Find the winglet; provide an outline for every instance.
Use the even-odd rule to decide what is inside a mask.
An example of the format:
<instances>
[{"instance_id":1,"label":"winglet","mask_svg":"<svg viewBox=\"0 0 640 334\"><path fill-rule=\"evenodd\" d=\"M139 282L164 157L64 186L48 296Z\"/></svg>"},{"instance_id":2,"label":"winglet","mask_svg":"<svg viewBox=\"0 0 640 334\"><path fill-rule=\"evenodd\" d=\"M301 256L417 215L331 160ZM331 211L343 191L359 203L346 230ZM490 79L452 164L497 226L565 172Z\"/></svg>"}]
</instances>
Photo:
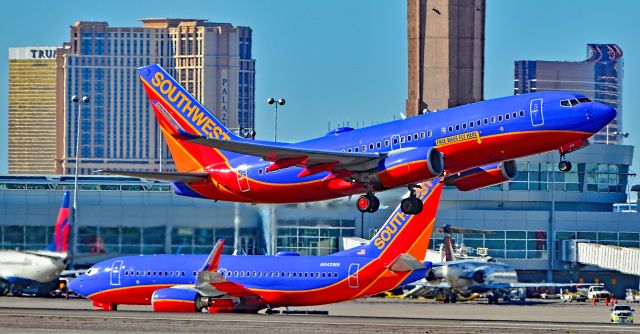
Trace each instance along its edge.
<instances>
[{"instance_id":1,"label":"winglet","mask_svg":"<svg viewBox=\"0 0 640 334\"><path fill-rule=\"evenodd\" d=\"M217 241L208 257L200 271L207 271L212 272L217 271L217 269L220 259L224 246L224 239L222 238Z\"/></svg>"}]
</instances>

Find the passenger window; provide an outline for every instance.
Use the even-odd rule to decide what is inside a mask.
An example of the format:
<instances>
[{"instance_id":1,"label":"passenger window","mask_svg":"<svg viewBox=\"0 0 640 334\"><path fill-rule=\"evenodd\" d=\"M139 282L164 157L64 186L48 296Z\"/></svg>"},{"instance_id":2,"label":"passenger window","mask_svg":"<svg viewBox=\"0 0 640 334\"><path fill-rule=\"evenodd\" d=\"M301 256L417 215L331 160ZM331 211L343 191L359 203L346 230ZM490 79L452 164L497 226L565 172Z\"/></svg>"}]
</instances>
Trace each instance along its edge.
<instances>
[{"instance_id":1,"label":"passenger window","mask_svg":"<svg viewBox=\"0 0 640 334\"><path fill-rule=\"evenodd\" d=\"M453 132L453 126L449 126L448 128L448 132Z\"/></svg>"},{"instance_id":2,"label":"passenger window","mask_svg":"<svg viewBox=\"0 0 640 334\"><path fill-rule=\"evenodd\" d=\"M484 118L483 123L484 121L484 125L487 125L489 123L489 119L488 118Z\"/></svg>"},{"instance_id":3,"label":"passenger window","mask_svg":"<svg viewBox=\"0 0 640 334\"><path fill-rule=\"evenodd\" d=\"M152 274L152 272L151 271L147 271L147 276L151 276Z\"/></svg>"},{"instance_id":4,"label":"passenger window","mask_svg":"<svg viewBox=\"0 0 640 334\"><path fill-rule=\"evenodd\" d=\"M357 147L355 147L354 150L354 152L359 152L359 148Z\"/></svg>"},{"instance_id":5,"label":"passenger window","mask_svg":"<svg viewBox=\"0 0 640 334\"><path fill-rule=\"evenodd\" d=\"M477 120L476 123L477 126L481 126L481 122L482 124L481 120Z\"/></svg>"},{"instance_id":6,"label":"passenger window","mask_svg":"<svg viewBox=\"0 0 640 334\"><path fill-rule=\"evenodd\" d=\"M510 118L510 114L508 113L506 114L505 115L505 120L509 120Z\"/></svg>"},{"instance_id":7,"label":"passenger window","mask_svg":"<svg viewBox=\"0 0 640 334\"><path fill-rule=\"evenodd\" d=\"M412 139L411 135L407 135L406 138L407 142L410 142Z\"/></svg>"},{"instance_id":8,"label":"passenger window","mask_svg":"<svg viewBox=\"0 0 640 334\"><path fill-rule=\"evenodd\" d=\"M393 138L393 144L398 144L398 138Z\"/></svg>"},{"instance_id":9,"label":"passenger window","mask_svg":"<svg viewBox=\"0 0 640 334\"><path fill-rule=\"evenodd\" d=\"M389 145L389 140L385 140L384 143L385 147L388 147Z\"/></svg>"},{"instance_id":10,"label":"passenger window","mask_svg":"<svg viewBox=\"0 0 640 334\"><path fill-rule=\"evenodd\" d=\"M414 140L418 140L419 137L417 136L419 136L418 133L414 133L413 138Z\"/></svg>"},{"instance_id":11,"label":"passenger window","mask_svg":"<svg viewBox=\"0 0 640 334\"><path fill-rule=\"evenodd\" d=\"M403 143L405 142L405 137L400 137L400 142Z\"/></svg>"},{"instance_id":12,"label":"passenger window","mask_svg":"<svg viewBox=\"0 0 640 334\"><path fill-rule=\"evenodd\" d=\"M427 136L430 137L432 136L432 132L430 129L427 133Z\"/></svg>"},{"instance_id":13,"label":"passenger window","mask_svg":"<svg viewBox=\"0 0 640 334\"><path fill-rule=\"evenodd\" d=\"M444 134L446 134L446 128L444 127L441 128L441 133Z\"/></svg>"},{"instance_id":14,"label":"passenger window","mask_svg":"<svg viewBox=\"0 0 640 334\"><path fill-rule=\"evenodd\" d=\"M369 144L369 150L373 150L374 148L374 144Z\"/></svg>"},{"instance_id":15,"label":"passenger window","mask_svg":"<svg viewBox=\"0 0 640 334\"><path fill-rule=\"evenodd\" d=\"M296 273L294 271L292 274L292 277L296 277Z\"/></svg>"},{"instance_id":16,"label":"passenger window","mask_svg":"<svg viewBox=\"0 0 640 334\"><path fill-rule=\"evenodd\" d=\"M362 152L366 152L366 145L362 145Z\"/></svg>"},{"instance_id":17,"label":"passenger window","mask_svg":"<svg viewBox=\"0 0 640 334\"><path fill-rule=\"evenodd\" d=\"M244 271L240 271L240 277L244 277Z\"/></svg>"},{"instance_id":18,"label":"passenger window","mask_svg":"<svg viewBox=\"0 0 640 334\"><path fill-rule=\"evenodd\" d=\"M352 149L350 148L346 150L348 151L346 152L352 152Z\"/></svg>"},{"instance_id":19,"label":"passenger window","mask_svg":"<svg viewBox=\"0 0 640 334\"><path fill-rule=\"evenodd\" d=\"M381 148L381 142L377 142L376 144L376 148L379 149Z\"/></svg>"},{"instance_id":20,"label":"passenger window","mask_svg":"<svg viewBox=\"0 0 640 334\"><path fill-rule=\"evenodd\" d=\"M515 112L512 113L512 118L515 118L513 119L517 118L518 114Z\"/></svg>"},{"instance_id":21,"label":"passenger window","mask_svg":"<svg viewBox=\"0 0 640 334\"><path fill-rule=\"evenodd\" d=\"M524 110L520 110L519 113L520 117L524 117Z\"/></svg>"},{"instance_id":22,"label":"passenger window","mask_svg":"<svg viewBox=\"0 0 640 334\"><path fill-rule=\"evenodd\" d=\"M455 130L458 131L460 130L460 126L458 123L455 127Z\"/></svg>"},{"instance_id":23,"label":"passenger window","mask_svg":"<svg viewBox=\"0 0 640 334\"><path fill-rule=\"evenodd\" d=\"M334 278L337 278L338 277L338 273L336 272L334 272Z\"/></svg>"},{"instance_id":24,"label":"passenger window","mask_svg":"<svg viewBox=\"0 0 640 334\"><path fill-rule=\"evenodd\" d=\"M469 122L469 127L472 128L475 126L474 122L472 121L473 122Z\"/></svg>"},{"instance_id":25,"label":"passenger window","mask_svg":"<svg viewBox=\"0 0 640 334\"><path fill-rule=\"evenodd\" d=\"M263 168L259 169L259 175L262 175L263 173L263 169L261 169Z\"/></svg>"},{"instance_id":26,"label":"passenger window","mask_svg":"<svg viewBox=\"0 0 640 334\"><path fill-rule=\"evenodd\" d=\"M420 134L420 138L423 139L425 138L425 132L421 132Z\"/></svg>"},{"instance_id":27,"label":"passenger window","mask_svg":"<svg viewBox=\"0 0 640 334\"><path fill-rule=\"evenodd\" d=\"M253 277L256 277L257 275L258 274L254 271L252 274Z\"/></svg>"},{"instance_id":28,"label":"passenger window","mask_svg":"<svg viewBox=\"0 0 640 334\"><path fill-rule=\"evenodd\" d=\"M503 120L503 116L501 115L499 115L498 118L498 122L501 122Z\"/></svg>"},{"instance_id":29,"label":"passenger window","mask_svg":"<svg viewBox=\"0 0 640 334\"><path fill-rule=\"evenodd\" d=\"M463 130L467 128L467 123L463 123L462 126L462 128Z\"/></svg>"},{"instance_id":30,"label":"passenger window","mask_svg":"<svg viewBox=\"0 0 640 334\"><path fill-rule=\"evenodd\" d=\"M321 275L322 278L325 278L326 277L326 273L323 272Z\"/></svg>"}]
</instances>

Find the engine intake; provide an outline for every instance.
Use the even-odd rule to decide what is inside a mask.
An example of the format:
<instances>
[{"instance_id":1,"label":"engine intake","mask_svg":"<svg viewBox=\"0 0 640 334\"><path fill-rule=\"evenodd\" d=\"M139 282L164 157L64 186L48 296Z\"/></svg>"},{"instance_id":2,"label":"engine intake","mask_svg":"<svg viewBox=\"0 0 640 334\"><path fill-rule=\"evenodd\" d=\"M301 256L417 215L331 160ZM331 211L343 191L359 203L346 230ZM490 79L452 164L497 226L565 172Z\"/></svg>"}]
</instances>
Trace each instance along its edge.
<instances>
[{"instance_id":1,"label":"engine intake","mask_svg":"<svg viewBox=\"0 0 640 334\"><path fill-rule=\"evenodd\" d=\"M379 164L376 174L378 182L385 188L390 188L419 182L439 176L444 172L444 163L443 154L435 148L418 147L413 149L396 153L392 153Z\"/></svg>"},{"instance_id":2,"label":"engine intake","mask_svg":"<svg viewBox=\"0 0 640 334\"><path fill-rule=\"evenodd\" d=\"M460 173L449 176L445 179L445 184L454 186L461 191L468 191L494 185L514 179L517 174L517 168L514 160L509 160L496 165L496 164L489 165L473 168Z\"/></svg>"}]
</instances>

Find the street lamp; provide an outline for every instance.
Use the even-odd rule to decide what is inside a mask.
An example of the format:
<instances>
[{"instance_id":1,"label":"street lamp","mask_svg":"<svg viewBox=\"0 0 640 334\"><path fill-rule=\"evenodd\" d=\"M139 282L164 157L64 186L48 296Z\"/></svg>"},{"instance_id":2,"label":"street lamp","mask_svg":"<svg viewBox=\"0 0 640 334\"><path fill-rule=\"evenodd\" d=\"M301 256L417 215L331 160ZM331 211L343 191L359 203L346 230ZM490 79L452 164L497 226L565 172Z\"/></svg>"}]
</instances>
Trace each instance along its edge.
<instances>
[{"instance_id":1,"label":"street lamp","mask_svg":"<svg viewBox=\"0 0 640 334\"><path fill-rule=\"evenodd\" d=\"M286 101L285 100L281 98L276 101L274 98L270 98L267 100L268 104L275 104L275 112L274 131L274 142L278 141L277 140L277 119L278 105L282 106L284 105Z\"/></svg>"},{"instance_id":2,"label":"street lamp","mask_svg":"<svg viewBox=\"0 0 640 334\"><path fill-rule=\"evenodd\" d=\"M72 102L77 105L77 119L76 140L74 182L73 210L71 227L73 227L69 229L73 235L69 239L72 243L68 249L69 256L70 260L70 266L73 267L73 255L75 252L77 241L78 228L77 223L77 199L78 177L79 148L80 141L81 125L81 119L82 115L81 104L89 103L89 96L82 96L80 104L78 96L74 95L71 99Z\"/></svg>"}]
</instances>

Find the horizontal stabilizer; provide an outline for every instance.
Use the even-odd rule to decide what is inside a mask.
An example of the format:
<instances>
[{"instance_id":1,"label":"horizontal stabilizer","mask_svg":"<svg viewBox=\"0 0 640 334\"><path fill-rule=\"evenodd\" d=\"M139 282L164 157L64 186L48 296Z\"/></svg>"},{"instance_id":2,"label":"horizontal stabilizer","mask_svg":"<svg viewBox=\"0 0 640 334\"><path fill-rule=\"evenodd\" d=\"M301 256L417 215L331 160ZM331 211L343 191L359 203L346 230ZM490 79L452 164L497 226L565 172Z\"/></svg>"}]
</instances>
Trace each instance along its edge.
<instances>
[{"instance_id":1,"label":"horizontal stabilizer","mask_svg":"<svg viewBox=\"0 0 640 334\"><path fill-rule=\"evenodd\" d=\"M415 259L412 255L408 254L401 254L389 265L386 267L390 270L396 272L405 272L417 270L426 268L424 264Z\"/></svg>"},{"instance_id":2,"label":"horizontal stabilizer","mask_svg":"<svg viewBox=\"0 0 640 334\"><path fill-rule=\"evenodd\" d=\"M182 173L178 172L153 172L133 171L111 170L99 170L95 172L99 174L110 175L117 175L124 176L137 177L147 179L175 182L186 183L203 180L208 178L210 174L203 172L186 172Z\"/></svg>"}]
</instances>

